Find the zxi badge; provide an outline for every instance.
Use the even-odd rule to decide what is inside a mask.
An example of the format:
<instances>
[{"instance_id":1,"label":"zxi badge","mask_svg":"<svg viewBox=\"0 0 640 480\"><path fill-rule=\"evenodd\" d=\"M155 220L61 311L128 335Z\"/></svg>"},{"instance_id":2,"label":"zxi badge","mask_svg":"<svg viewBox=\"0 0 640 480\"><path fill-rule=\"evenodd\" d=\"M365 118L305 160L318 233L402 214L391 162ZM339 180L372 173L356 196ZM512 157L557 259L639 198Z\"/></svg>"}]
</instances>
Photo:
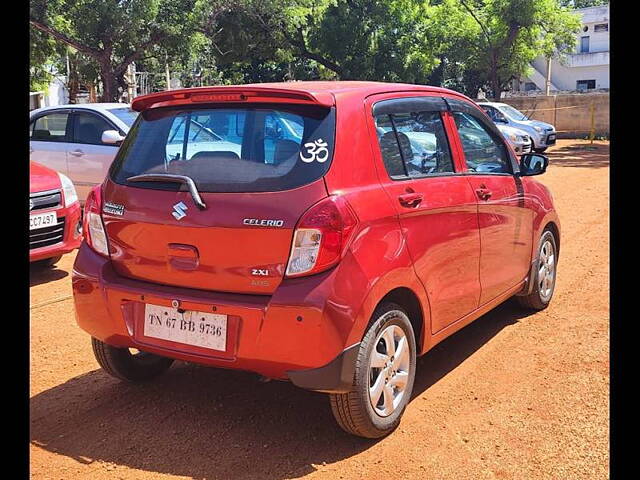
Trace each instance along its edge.
<instances>
[{"instance_id":1,"label":"zxi badge","mask_svg":"<svg viewBox=\"0 0 640 480\"><path fill-rule=\"evenodd\" d=\"M180 202L173 206L173 210L172 214L176 220L180 220L186 216L186 215L185 211L189 208L182 202Z\"/></svg>"}]
</instances>

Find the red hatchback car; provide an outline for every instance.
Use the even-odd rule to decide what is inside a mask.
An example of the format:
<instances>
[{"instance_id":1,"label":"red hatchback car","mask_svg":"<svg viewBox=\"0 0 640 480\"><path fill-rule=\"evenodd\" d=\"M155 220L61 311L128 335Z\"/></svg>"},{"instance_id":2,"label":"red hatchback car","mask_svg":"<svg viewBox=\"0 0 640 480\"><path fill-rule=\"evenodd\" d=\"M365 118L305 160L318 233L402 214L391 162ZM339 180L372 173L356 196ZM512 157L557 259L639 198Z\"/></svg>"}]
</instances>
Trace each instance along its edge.
<instances>
[{"instance_id":1,"label":"red hatchback car","mask_svg":"<svg viewBox=\"0 0 640 480\"><path fill-rule=\"evenodd\" d=\"M80 217L81 209L75 189L70 179L62 174L35 162L30 162L30 228L29 232L30 262L36 262L44 266L53 266L63 255L79 247L82 239L82 227Z\"/></svg>"},{"instance_id":2,"label":"red hatchback car","mask_svg":"<svg viewBox=\"0 0 640 480\"><path fill-rule=\"evenodd\" d=\"M424 86L367 82L297 82L173 90L135 98L132 108L141 112L119 151L103 184L92 191L85 206L86 241L81 247L73 268L73 289L78 324L91 335L96 359L109 374L126 381L145 381L167 370L175 359L223 368L253 371L270 378L290 381L299 387L329 393L332 411L342 429L364 437L381 437L396 428L412 393L417 356L513 295L529 309L545 309L553 296L561 230L548 188L529 177L544 172L549 161L543 155L527 154L519 160L486 114L470 98L446 89Z\"/></svg>"}]
</instances>

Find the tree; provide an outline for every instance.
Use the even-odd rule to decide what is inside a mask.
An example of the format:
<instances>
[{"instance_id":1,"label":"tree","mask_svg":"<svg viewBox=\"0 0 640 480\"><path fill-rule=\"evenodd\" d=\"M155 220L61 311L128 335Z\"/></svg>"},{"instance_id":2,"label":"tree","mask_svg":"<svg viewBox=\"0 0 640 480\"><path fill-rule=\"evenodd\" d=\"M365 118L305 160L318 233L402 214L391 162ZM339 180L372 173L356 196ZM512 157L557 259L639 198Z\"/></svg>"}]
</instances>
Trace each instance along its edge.
<instances>
[{"instance_id":1,"label":"tree","mask_svg":"<svg viewBox=\"0 0 640 480\"><path fill-rule=\"evenodd\" d=\"M453 23L459 25L458 48L449 51L447 56L465 67L464 77L470 78L469 73L474 72L481 85L488 89L491 96L497 100L510 81L524 73L529 67L529 63L540 54L548 56L569 51L575 46L575 33L579 30L580 21L577 15L560 6L557 0L446 0L441 4L442 13L457 21ZM462 12L467 17L463 21Z\"/></svg>"},{"instance_id":2,"label":"tree","mask_svg":"<svg viewBox=\"0 0 640 480\"><path fill-rule=\"evenodd\" d=\"M338 0L334 2L319 2L306 8L297 7L289 17L289 22L282 25L280 29L296 56L317 62L321 67L320 74L330 78L388 81L401 81L415 83L424 83L438 62L433 53L434 49L429 37L426 19L429 7L428 2L413 0L389 0L384 2L373 0Z\"/></svg>"},{"instance_id":3,"label":"tree","mask_svg":"<svg viewBox=\"0 0 640 480\"><path fill-rule=\"evenodd\" d=\"M66 44L92 60L97 65L103 89L102 101L115 101L118 96L118 87L122 88L125 84L124 77L128 66L151 52L161 50L167 53L179 52L192 35L194 19L191 14L197 0L32 0L30 8L30 23L33 29L46 34L59 43Z\"/></svg>"},{"instance_id":4,"label":"tree","mask_svg":"<svg viewBox=\"0 0 640 480\"><path fill-rule=\"evenodd\" d=\"M65 48L57 43L47 35L37 30L30 30L30 91L46 91L53 77L56 62L65 52Z\"/></svg>"}]
</instances>

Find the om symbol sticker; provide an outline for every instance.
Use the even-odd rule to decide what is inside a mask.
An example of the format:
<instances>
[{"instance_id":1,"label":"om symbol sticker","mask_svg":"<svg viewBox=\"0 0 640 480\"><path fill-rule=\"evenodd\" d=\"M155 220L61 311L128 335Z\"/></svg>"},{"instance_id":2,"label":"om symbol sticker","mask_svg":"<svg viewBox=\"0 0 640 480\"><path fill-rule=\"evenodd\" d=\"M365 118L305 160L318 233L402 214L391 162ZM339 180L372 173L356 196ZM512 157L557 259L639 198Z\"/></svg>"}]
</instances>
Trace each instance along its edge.
<instances>
[{"instance_id":1,"label":"om symbol sticker","mask_svg":"<svg viewBox=\"0 0 640 480\"><path fill-rule=\"evenodd\" d=\"M316 161L320 163L324 163L328 158L329 153L328 150L328 144L320 138L315 141L303 144L306 151L306 155L301 151L299 155L301 160L306 163L310 163Z\"/></svg>"}]
</instances>

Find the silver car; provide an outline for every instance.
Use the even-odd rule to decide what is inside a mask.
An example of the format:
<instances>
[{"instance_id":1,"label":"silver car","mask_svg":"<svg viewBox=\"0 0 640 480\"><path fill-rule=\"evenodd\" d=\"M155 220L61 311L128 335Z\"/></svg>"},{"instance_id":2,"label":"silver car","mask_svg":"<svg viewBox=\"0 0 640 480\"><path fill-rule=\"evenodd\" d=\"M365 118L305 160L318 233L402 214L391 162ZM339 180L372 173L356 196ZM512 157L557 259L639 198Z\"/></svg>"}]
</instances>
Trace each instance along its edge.
<instances>
[{"instance_id":1,"label":"silver car","mask_svg":"<svg viewBox=\"0 0 640 480\"><path fill-rule=\"evenodd\" d=\"M40 108L30 112L29 134L30 138L30 160L40 163L69 177L75 186L79 199L82 205L92 187L102 182L118 150L119 145L124 138L137 115L128 104L118 103L94 103L86 104L60 105Z\"/></svg>"},{"instance_id":2,"label":"silver car","mask_svg":"<svg viewBox=\"0 0 640 480\"><path fill-rule=\"evenodd\" d=\"M495 124L502 134L503 136L512 147L517 155L521 155L526 153L530 153L532 149L532 141L528 134L523 130L503 124L499 123Z\"/></svg>"},{"instance_id":3,"label":"silver car","mask_svg":"<svg viewBox=\"0 0 640 480\"><path fill-rule=\"evenodd\" d=\"M505 125L517 128L524 131L531 137L533 150L539 153L544 152L548 147L556 143L556 131L553 125L543 122L535 120L531 120L521 112L508 104L493 102L483 102L478 104L497 125Z\"/></svg>"}]
</instances>

